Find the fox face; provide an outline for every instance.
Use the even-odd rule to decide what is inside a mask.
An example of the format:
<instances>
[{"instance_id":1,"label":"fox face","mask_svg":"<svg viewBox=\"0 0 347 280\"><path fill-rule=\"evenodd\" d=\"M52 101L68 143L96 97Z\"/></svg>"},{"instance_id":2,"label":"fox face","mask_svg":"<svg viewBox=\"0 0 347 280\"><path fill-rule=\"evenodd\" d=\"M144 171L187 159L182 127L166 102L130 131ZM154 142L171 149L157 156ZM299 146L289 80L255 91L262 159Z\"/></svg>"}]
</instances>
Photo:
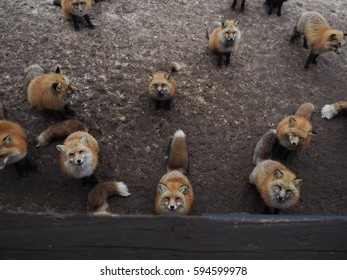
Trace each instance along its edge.
<instances>
[{"instance_id":1,"label":"fox face","mask_svg":"<svg viewBox=\"0 0 347 280\"><path fill-rule=\"evenodd\" d=\"M86 0L71 0L72 2L72 14L76 15L77 16L81 16L81 17L87 14L87 5Z\"/></svg>"},{"instance_id":2,"label":"fox face","mask_svg":"<svg viewBox=\"0 0 347 280\"><path fill-rule=\"evenodd\" d=\"M295 179L291 181L286 180L285 175L278 169L276 169L273 174L273 180L270 185L269 191L270 195L270 206L275 208L282 209L287 208L293 206L297 202L299 198L300 192L299 188L303 181L302 179Z\"/></svg>"},{"instance_id":3,"label":"fox face","mask_svg":"<svg viewBox=\"0 0 347 280\"><path fill-rule=\"evenodd\" d=\"M161 208L165 209L168 214L180 214L185 206L185 193L186 195L189 189L189 186L185 185L180 186L178 189L173 192L169 190L169 188L165 185L161 183L159 183L158 188L159 193L161 194L161 198L160 203Z\"/></svg>"},{"instance_id":4,"label":"fox face","mask_svg":"<svg viewBox=\"0 0 347 280\"><path fill-rule=\"evenodd\" d=\"M52 87L57 94L60 95L64 95L65 93L72 92L74 89L74 87L72 87L70 82L68 78L61 73L60 67L57 67L56 72L55 70L54 78L52 83Z\"/></svg>"},{"instance_id":5,"label":"fox face","mask_svg":"<svg viewBox=\"0 0 347 280\"><path fill-rule=\"evenodd\" d=\"M69 146L63 145L57 145L58 151L63 155L64 159L64 164L70 174L77 178L81 178L89 176L93 173L94 169L91 164L92 162L93 156L90 150L87 146L88 142L88 137L84 135L76 145Z\"/></svg>"},{"instance_id":6,"label":"fox face","mask_svg":"<svg viewBox=\"0 0 347 280\"><path fill-rule=\"evenodd\" d=\"M289 128L286 134L288 138L289 143L294 147L298 146L299 144L303 145L308 141L310 141L311 136L314 134L312 128L312 126L307 122L304 123L304 125L300 125L295 118L291 117L292 118L289 118L288 124Z\"/></svg>"},{"instance_id":7,"label":"fox face","mask_svg":"<svg viewBox=\"0 0 347 280\"><path fill-rule=\"evenodd\" d=\"M233 44L240 36L240 32L238 28L238 21L228 20L222 22L221 26L220 39L225 45L229 46Z\"/></svg>"},{"instance_id":8,"label":"fox face","mask_svg":"<svg viewBox=\"0 0 347 280\"><path fill-rule=\"evenodd\" d=\"M341 52L341 47L345 44L345 40L346 34L344 34L341 32L331 31L334 32L330 35L328 40L325 45L325 49L329 51L332 51L338 54L342 53Z\"/></svg>"},{"instance_id":9,"label":"fox face","mask_svg":"<svg viewBox=\"0 0 347 280\"><path fill-rule=\"evenodd\" d=\"M2 142L0 144L0 170L4 169L6 165L12 164L22 159L26 156L26 152L21 152L17 149L13 147L12 148L13 141L11 136L7 134L7 136L3 138Z\"/></svg>"},{"instance_id":10,"label":"fox face","mask_svg":"<svg viewBox=\"0 0 347 280\"><path fill-rule=\"evenodd\" d=\"M148 87L148 91L151 96L156 99L161 100L166 100L170 98L174 93L172 87L172 85L173 79L171 75L167 73L162 72L160 73L156 73L152 75L150 74L148 75L151 81L150 82Z\"/></svg>"}]
</instances>

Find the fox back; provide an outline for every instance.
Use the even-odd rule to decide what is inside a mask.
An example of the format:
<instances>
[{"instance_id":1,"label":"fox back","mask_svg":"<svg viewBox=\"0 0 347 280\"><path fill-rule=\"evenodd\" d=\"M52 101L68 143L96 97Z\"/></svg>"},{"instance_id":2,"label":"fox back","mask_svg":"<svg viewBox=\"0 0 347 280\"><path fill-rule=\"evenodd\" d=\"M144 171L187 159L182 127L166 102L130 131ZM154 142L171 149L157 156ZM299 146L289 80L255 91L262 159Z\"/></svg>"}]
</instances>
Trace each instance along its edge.
<instances>
[{"instance_id":1,"label":"fox back","mask_svg":"<svg viewBox=\"0 0 347 280\"><path fill-rule=\"evenodd\" d=\"M227 53L238 46L239 43L241 38L241 33L238 27L238 22L233 20L226 20L222 22L220 26L215 28L209 36L208 32L207 35L209 38L209 46L211 50L216 52Z\"/></svg>"},{"instance_id":2,"label":"fox back","mask_svg":"<svg viewBox=\"0 0 347 280\"><path fill-rule=\"evenodd\" d=\"M175 169L174 171L170 171L161 178L157 188L155 203L155 208L156 214L165 215L185 215L189 214L193 201L193 190L191 185L188 179L185 175Z\"/></svg>"},{"instance_id":3,"label":"fox back","mask_svg":"<svg viewBox=\"0 0 347 280\"><path fill-rule=\"evenodd\" d=\"M264 160L257 165L253 170L250 176L250 183L255 185L263 200L268 207L279 209L284 209L292 207L299 201L300 195L300 186L304 180L300 179L297 179L295 174L287 168L282 164L276 161L270 160Z\"/></svg>"},{"instance_id":4,"label":"fox back","mask_svg":"<svg viewBox=\"0 0 347 280\"><path fill-rule=\"evenodd\" d=\"M306 37L308 45L311 47L314 54L321 54L328 51L333 51L337 53L341 53L341 48L345 43L345 34L341 31L331 28L327 22L321 14L317 12L305 12L299 19L296 26L296 31Z\"/></svg>"},{"instance_id":5,"label":"fox back","mask_svg":"<svg viewBox=\"0 0 347 280\"><path fill-rule=\"evenodd\" d=\"M60 165L63 172L75 178L81 179L92 175L98 164L98 154L99 150L97 141L93 136L86 132L79 131L71 134L65 140L63 145L57 145L57 148L60 153Z\"/></svg>"},{"instance_id":6,"label":"fox back","mask_svg":"<svg viewBox=\"0 0 347 280\"><path fill-rule=\"evenodd\" d=\"M26 157L27 151L27 141L26 143L27 138L26 134L23 128L19 125L13 122L4 120L0 120L0 171L7 165L15 163L22 159Z\"/></svg>"},{"instance_id":7,"label":"fox back","mask_svg":"<svg viewBox=\"0 0 347 280\"><path fill-rule=\"evenodd\" d=\"M39 110L55 110L57 111L63 109L63 99L66 94L73 90L68 78L66 76L62 75L59 67L58 66L55 73L42 74L38 76L31 80L28 87L27 92L29 103Z\"/></svg>"}]
</instances>

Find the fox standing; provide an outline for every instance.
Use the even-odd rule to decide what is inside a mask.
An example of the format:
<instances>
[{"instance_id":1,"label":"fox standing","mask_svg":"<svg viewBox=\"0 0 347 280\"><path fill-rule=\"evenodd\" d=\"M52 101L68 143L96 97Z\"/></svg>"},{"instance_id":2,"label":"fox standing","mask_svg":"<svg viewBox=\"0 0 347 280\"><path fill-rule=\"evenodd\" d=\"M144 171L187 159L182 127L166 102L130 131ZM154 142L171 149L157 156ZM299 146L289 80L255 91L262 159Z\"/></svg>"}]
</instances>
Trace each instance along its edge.
<instances>
[{"instance_id":1,"label":"fox standing","mask_svg":"<svg viewBox=\"0 0 347 280\"><path fill-rule=\"evenodd\" d=\"M193 201L194 196L192 187L186 175L188 170L188 154L186 142L186 136L182 130L177 130L174 135L170 145L169 155L166 170L167 168L167 173L161 178L157 188L155 203L155 210L156 214L167 215L185 215L189 214Z\"/></svg>"},{"instance_id":2,"label":"fox standing","mask_svg":"<svg viewBox=\"0 0 347 280\"><path fill-rule=\"evenodd\" d=\"M324 53L329 51L333 51L338 54L341 52L341 48L345 43L345 38L346 34L341 31L331 28L327 22L321 14L317 12L304 12L301 16L295 26L291 38L292 44L298 36L303 35L304 37L303 41L303 45L305 49L311 48L311 51L307 60L304 67L306 69L308 69L310 64L317 64L316 60L318 56Z\"/></svg>"},{"instance_id":3,"label":"fox standing","mask_svg":"<svg viewBox=\"0 0 347 280\"><path fill-rule=\"evenodd\" d=\"M57 67L55 73L45 73L42 67L36 64L35 64L28 67L25 72L25 85L27 85L27 95L29 103L37 109L40 110L50 110L59 111L66 119L70 116L74 116L75 112L71 109L69 105L64 103L64 97L69 93L74 91L75 89L71 84L68 78L61 73L60 67Z\"/></svg>"},{"instance_id":4,"label":"fox standing","mask_svg":"<svg viewBox=\"0 0 347 280\"><path fill-rule=\"evenodd\" d=\"M27 136L23 128L19 124L6 120L5 119L5 112L3 104L0 99L0 162L0 170L4 169L7 165L14 164L20 176L24 176L24 167L22 163L24 163L30 167L31 169L36 170L36 166L28 159L27 154Z\"/></svg>"},{"instance_id":5,"label":"fox standing","mask_svg":"<svg viewBox=\"0 0 347 280\"><path fill-rule=\"evenodd\" d=\"M95 28L95 27L91 21L89 15L92 5L92 0L54 0L53 3L54 5L62 7L62 11L65 16L71 18L74 24L74 28L79 31L79 20L82 16L84 18L89 28Z\"/></svg>"},{"instance_id":6,"label":"fox standing","mask_svg":"<svg viewBox=\"0 0 347 280\"><path fill-rule=\"evenodd\" d=\"M67 137L62 145L57 145L56 147L60 153L60 162L61 170L66 174L72 177L79 179L85 180L92 179L94 184L97 180L93 174L98 164L98 155L99 149L97 141L93 136L86 132L78 131L71 134Z\"/></svg>"},{"instance_id":7,"label":"fox standing","mask_svg":"<svg viewBox=\"0 0 347 280\"><path fill-rule=\"evenodd\" d=\"M209 42L209 47L213 52L217 53L218 59L218 66L222 66L223 56L226 56L225 64L228 65L230 64L231 51L237 49L238 46L241 39L241 33L238 27L238 21L230 20L226 20L221 22L218 27L214 28L211 34L208 27L206 30L206 35Z\"/></svg>"},{"instance_id":8,"label":"fox standing","mask_svg":"<svg viewBox=\"0 0 347 280\"><path fill-rule=\"evenodd\" d=\"M177 84L172 74L177 71L181 68L179 64L175 62L165 63L159 67L159 70L152 74L147 74L150 80L148 84L147 89L148 94L155 102L155 108L157 109L163 105L164 109L169 110L171 107L172 97L176 94L177 88Z\"/></svg>"}]
</instances>

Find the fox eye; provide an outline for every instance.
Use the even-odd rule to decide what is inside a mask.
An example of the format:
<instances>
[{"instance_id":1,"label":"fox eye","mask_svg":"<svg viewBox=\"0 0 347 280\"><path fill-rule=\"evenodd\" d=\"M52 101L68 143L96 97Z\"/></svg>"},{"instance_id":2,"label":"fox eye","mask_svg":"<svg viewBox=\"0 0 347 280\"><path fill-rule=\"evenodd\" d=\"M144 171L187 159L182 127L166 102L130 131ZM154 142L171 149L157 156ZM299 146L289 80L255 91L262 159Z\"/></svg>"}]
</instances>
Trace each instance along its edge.
<instances>
[{"instance_id":1,"label":"fox eye","mask_svg":"<svg viewBox=\"0 0 347 280\"><path fill-rule=\"evenodd\" d=\"M286 194L288 194L288 195L292 194L292 191L290 190L286 190Z\"/></svg>"},{"instance_id":2,"label":"fox eye","mask_svg":"<svg viewBox=\"0 0 347 280\"><path fill-rule=\"evenodd\" d=\"M85 151L81 150L80 149L79 154L81 154Z\"/></svg>"},{"instance_id":3,"label":"fox eye","mask_svg":"<svg viewBox=\"0 0 347 280\"><path fill-rule=\"evenodd\" d=\"M72 157L75 155L73 153L68 153L70 154L67 156Z\"/></svg>"},{"instance_id":4,"label":"fox eye","mask_svg":"<svg viewBox=\"0 0 347 280\"><path fill-rule=\"evenodd\" d=\"M281 190L281 186L277 185L276 185L272 188L275 190L280 191Z\"/></svg>"},{"instance_id":5,"label":"fox eye","mask_svg":"<svg viewBox=\"0 0 347 280\"><path fill-rule=\"evenodd\" d=\"M163 84L160 86L165 87L166 87L166 84Z\"/></svg>"}]
</instances>

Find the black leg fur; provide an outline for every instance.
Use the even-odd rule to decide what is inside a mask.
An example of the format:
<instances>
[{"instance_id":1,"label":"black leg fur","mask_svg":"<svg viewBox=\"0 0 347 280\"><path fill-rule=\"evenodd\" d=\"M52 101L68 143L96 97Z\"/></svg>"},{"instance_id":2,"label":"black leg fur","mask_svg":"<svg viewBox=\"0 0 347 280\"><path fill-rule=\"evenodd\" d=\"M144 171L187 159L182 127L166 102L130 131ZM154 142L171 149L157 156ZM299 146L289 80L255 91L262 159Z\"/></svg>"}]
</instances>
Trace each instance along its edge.
<instances>
[{"instance_id":1,"label":"black leg fur","mask_svg":"<svg viewBox=\"0 0 347 280\"><path fill-rule=\"evenodd\" d=\"M307 69L308 69L310 64L313 63L313 64L317 64L317 61L316 60L319 55L315 54L311 51L309 56L305 64L304 68Z\"/></svg>"},{"instance_id":2,"label":"black leg fur","mask_svg":"<svg viewBox=\"0 0 347 280\"><path fill-rule=\"evenodd\" d=\"M90 16L86 14L84 17L87 23L89 28L94 29L95 27L95 25L93 25L89 17Z\"/></svg>"},{"instance_id":3,"label":"black leg fur","mask_svg":"<svg viewBox=\"0 0 347 280\"><path fill-rule=\"evenodd\" d=\"M68 119L72 117L76 116L76 114L74 110L67 104L65 104L61 110L60 112L63 118Z\"/></svg>"},{"instance_id":4,"label":"black leg fur","mask_svg":"<svg viewBox=\"0 0 347 280\"><path fill-rule=\"evenodd\" d=\"M226 58L225 65L229 65L230 63L231 52L227 53L226 54Z\"/></svg>"},{"instance_id":5,"label":"black leg fur","mask_svg":"<svg viewBox=\"0 0 347 280\"><path fill-rule=\"evenodd\" d=\"M81 29L79 27L79 20L78 16L74 15L72 15L72 18L75 30L79 31L77 30Z\"/></svg>"}]
</instances>

